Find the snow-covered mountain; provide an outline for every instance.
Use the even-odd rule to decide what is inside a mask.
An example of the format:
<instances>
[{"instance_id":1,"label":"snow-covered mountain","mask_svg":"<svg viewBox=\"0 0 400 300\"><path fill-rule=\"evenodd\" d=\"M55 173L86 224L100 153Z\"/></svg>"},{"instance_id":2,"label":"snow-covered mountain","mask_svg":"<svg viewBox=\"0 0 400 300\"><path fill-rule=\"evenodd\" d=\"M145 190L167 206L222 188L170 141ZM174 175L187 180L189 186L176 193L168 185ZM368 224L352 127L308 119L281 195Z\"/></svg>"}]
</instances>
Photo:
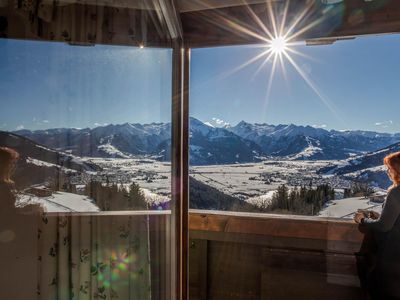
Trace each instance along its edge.
<instances>
[{"instance_id":1,"label":"snow-covered mountain","mask_svg":"<svg viewBox=\"0 0 400 300\"><path fill-rule=\"evenodd\" d=\"M331 160L338 159L344 159L383 148L400 141L400 134L391 134L362 131L328 131L324 129L310 126L257 124L252 124L242 121L233 127L229 126L217 127L208 122L204 123L194 118L190 118L190 160L193 165L240 163L257 161L265 157L275 157L296 160L312 159L310 160L323 159ZM120 157L125 158L135 155L153 155L163 160L170 160L171 138L171 123L132 124L132 122L119 125L110 125L93 128L77 129L72 128L40 130L36 131L23 130L14 132L50 148L70 153L79 156L102 157Z\"/></svg>"},{"instance_id":2,"label":"snow-covered mountain","mask_svg":"<svg viewBox=\"0 0 400 300\"><path fill-rule=\"evenodd\" d=\"M0 131L0 147L7 147L15 149L20 154L16 170L15 178L18 178L18 186L24 188L36 184L41 184L48 181L57 181L61 182L62 178L68 177L70 174L74 174L86 172L93 172L101 170L101 168L93 163L87 162L76 156L71 154L53 150L47 147L22 136L7 132Z\"/></svg>"},{"instance_id":3,"label":"snow-covered mountain","mask_svg":"<svg viewBox=\"0 0 400 300\"><path fill-rule=\"evenodd\" d=\"M310 126L285 125L251 124L243 121L228 130L244 138L252 141L258 144L262 149L265 154L273 156L286 157L290 159L342 159L347 158L353 155L376 150L387 146L396 142L400 141L400 134L394 134L380 133L365 131L339 131L333 130L329 131L321 128L317 128Z\"/></svg>"},{"instance_id":4,"label":"snow-covered mountain","mask_svg":"<svg viewBox=\"0 0 400 300\"><path fill-rule=\"evenodd\" d=\"M196 119L192 118L190 120L190 159L198 164L216 164L242 162L250 162L259 161L263 153L261 147L254 142L243 138L224 128L218 128L207 125Z\"/></svg>"},{"instance_id":5,"label":"snow-covered mountain","mask_svg":"<svg viewBox=\"0 0 400 300\"><path fill-rule=\"evenodd\" d=\"M36 142L22 136L8 132L0 131L0 146L12 148L18 152L22 160L28 160L28 162L45 165L51 165L77 171L99 171L99 166L84 161L80 158L72 154L56 151L48 148Z\"/></svg>"},{"instance_id":6,"label":"snow-covered mountain","mask_svg":"<svg viewBox=\"0 0 400 300\"><path fill-rule=\"evenodd\" d=\"M160 143L170 138L171 127L170 123L155 123L142 125L138 124L126 123L119 125L112 125L102 126L91 129L87 128L83 129L65 128L33 131L25 130L17 131L14 133L24 136L53 149L68 151L76 155L94 157L129 157L129 155L148 154L154 152Z\"/></svg>"},{"instance_id":7,"label":"snow-covered mountain","mask_svg":"<svg viewBox=\"0 0 400 300\"><path fill-rule=\"evenodd\" d=\"M347 159L338 161L329 165L329 166L320 169L318 173L328 175L341 175L345 177L362 181L375 182L377 186L387 188L391 183L386 173L386 169L383 164L384 157L391 153L400 151L400 143L396 143L385 148L362 155L357 156Z\"/></svg>"}]
</instances>

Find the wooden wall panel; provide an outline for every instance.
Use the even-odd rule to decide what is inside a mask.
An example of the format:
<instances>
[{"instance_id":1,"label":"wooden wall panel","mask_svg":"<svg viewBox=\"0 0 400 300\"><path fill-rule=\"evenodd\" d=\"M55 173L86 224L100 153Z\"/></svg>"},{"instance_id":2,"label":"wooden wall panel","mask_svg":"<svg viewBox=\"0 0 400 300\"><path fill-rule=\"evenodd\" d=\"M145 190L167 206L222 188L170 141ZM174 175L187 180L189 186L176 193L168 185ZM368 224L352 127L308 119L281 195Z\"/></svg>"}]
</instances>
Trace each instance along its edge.
<instances>
[{"instance_id":1,"label":"wooden wall panel","mask_svg":"<svg viewBox=\"0 0 400 300\"><path fill-rule=\"evenodd\" d=\"M190 299L349 299L363 299L363 292L360 287L357 264L364 254L359 252L362 247L367 248L371 241L358 231L357 225L349 221L334 220L330 221L313 218L285 218L276 216L222 213L203 213L195 211L190 216L191 237L190 258Z\"/></svg>"}]
</instances>

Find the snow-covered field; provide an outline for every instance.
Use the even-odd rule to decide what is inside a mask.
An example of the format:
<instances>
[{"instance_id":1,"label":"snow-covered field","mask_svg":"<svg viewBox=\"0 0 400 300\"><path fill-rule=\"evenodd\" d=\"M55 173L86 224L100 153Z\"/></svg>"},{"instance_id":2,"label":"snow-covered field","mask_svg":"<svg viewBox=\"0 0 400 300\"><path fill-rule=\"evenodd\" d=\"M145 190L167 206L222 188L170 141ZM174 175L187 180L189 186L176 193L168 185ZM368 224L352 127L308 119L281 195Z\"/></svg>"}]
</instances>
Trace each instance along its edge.
<instances>
[{"instance_id":1,"label":"snow-covered field","mask_svg":"<svg viewBox=\"0 0 400 300\"><path fill-rule=\"evenodd\" d=\"M269 194L270 191L274 191L280 185L285 184L289 186L294 186L307 185L311 182L315 185L326 183L338 188L349 184L331 176L324 176L315 174L317 170L329 164L329 161L265 161L265 162L245 164L202 166L191 167L190 171L190 175L194 178L218 189L228 194L239 197L245 200L252 198L258 197Z\"/></svg>"},{"instance_id":2,"label":"snow-covered field","mask_svg":"<svg viewBox=\"0 0 400 300\"><path fill-rule=\"evenodd\" d=\"M222 165L196 166L190 167L190 176L202 182L218 189L227 194L238 197L244 200L255 197L261 196L275 190L279 185L286 184L289 186L298 186L304 184L308 185L311 181L314 185L325 183L329 183L334 186L341 187L349 183L344 182L333 176L324 176L315 174L317 170L329 164L329 161L266 161L257 163ZM148 158L123 159L85 158L85 160L96 164L104 170L90 175L91 178L73 178L75 184L85 184L90 179L128 184L132 182L139 184L141 188L145 189L155 194L169 196L171 187L171 163L163 162Z\"/></svg>"},{"instance_id":3,"label":"snow-covered field","mask_svg":"<svg viewBox=\"0 0 400 300\"><path fill-rule=\"evenodd\" d=\"M44 197L38 197L33 195L23 194L19 195L17 203L17 206L24 206L30 204L41 204L45 208L47 212L95 212L100 211L98 207L94 204L92 200L86 196L71 193L61 192L54 192L52 196Z\"/></svg>"},{"instance_id":4,"label":"snow-covered field","mask_svg":"<svg viewBox=\"0 0 400 300\"><path fill-rule=\"evenodd\" d=\"M250 203L258 205L267 205L278 186L284 184L290 187L312 184L314 186L326 183L339 190L349 186L350 182L333 175L318 175L317 170L332 163L332 161L314 161L271 160L257 163L222 165L190 166L190 176L225 193L239 198ZM81 187L93 180L112 183L122 184L127 187L133 182L140 186L149 204L159 204L169 200L171 191L171 164L167 162L162 162L146 157L140 158L82 158L83 161L95 164L102 168L103 171L78 173L71 176L71 183ZM85 196L58 192L49 197L41 198L24 195L22 199L25 203L31 201L44 204L49 211L98 211L98 207ZM318 215L325 217L351 217L351 214L359 209L369 208L378 204L370 203L368 199L357 198L330 201Z\"/></svg>"},{"instance_id":5,"label":"snow-covered field","mask_svg":"<svg viewBox=\"0 0 400 300\"><path fill-rule=\"evenodd\" d=\"M373 210L381 214L382 208L382 204L376 203L362 197L355 197L353 198L348 198L330 201L328 202L318 215L322 217L347 218L353 218L354 214L358 209L362 209Z\"/></svg>"},{"instance_id":6,"label":"snow-covered field","mask_svg":"<svg viewBox=\"0 0 400 300\"><path fill-rule=\"evenodd\" d=\"M152 193L159 195L169 196L171 188L171 164L167 162L162 162L148 158L130 158L130 159L114 158L106 159L102 158L85 158L85 160L94 163L102 168L104 170L91 175L91 179L95 179L106 182L107 178L111 182L128 184L132 182L138 183L140 187L147 190ZM81 180L81 183L87 183L88 178L75 178L75 180Z\"/></svg>"}]
</instances>

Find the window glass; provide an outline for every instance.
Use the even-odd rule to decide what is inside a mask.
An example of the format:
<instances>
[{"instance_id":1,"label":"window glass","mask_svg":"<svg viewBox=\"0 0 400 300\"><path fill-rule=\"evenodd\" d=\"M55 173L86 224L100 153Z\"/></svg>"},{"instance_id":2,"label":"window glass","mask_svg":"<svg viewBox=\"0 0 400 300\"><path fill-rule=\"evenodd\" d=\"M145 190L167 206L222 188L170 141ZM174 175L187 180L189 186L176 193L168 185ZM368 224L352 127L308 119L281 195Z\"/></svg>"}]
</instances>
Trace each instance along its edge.
<instances>
[{"instance_id":1,"label":"window glass","mask_svg":"<svg viewBox=\"0 0 400 300\"><path fill-rule=\"evenodd\" d=\"M190 162L191 208L321 216L351 218L356 209L373 209L379 211L391 182L383 164L383 158L390 153L400 150L400 124L397 111L400 82L396 72L400 66L398 54L400 39L398 35L360 37L327 45L307 46L303 43L287 44L277 41L269 45L225 47L193 50L191 76Z\"/></svg>"},{"instance_id":2,"label":"window glass","mask_svg":"<svg viewBox=\"0 0 400 300\"><path fill-rule=\"evenodd\" d=\"M69 211L82 212L93 211L167 209L170 199L170 175L171 169L169 156L171 120L171 50L98 45L89 47L73 46L63 43L20 41L2 39L0 43L1 56L0 61L0 93L2 97L2 108L0 112L0 146L13 149L20 154L15 171L11 176L17 192L17 206L39 203L49 211Z\"/></svg>"}]
</instances>

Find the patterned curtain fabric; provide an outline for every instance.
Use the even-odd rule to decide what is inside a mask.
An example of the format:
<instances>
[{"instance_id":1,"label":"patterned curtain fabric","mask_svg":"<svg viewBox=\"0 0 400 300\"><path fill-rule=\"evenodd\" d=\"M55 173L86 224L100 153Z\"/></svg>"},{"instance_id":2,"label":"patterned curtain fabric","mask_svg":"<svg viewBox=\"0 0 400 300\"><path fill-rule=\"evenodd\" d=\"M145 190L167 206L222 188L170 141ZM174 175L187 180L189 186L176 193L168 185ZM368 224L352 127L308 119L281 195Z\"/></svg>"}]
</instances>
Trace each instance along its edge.
<instances>
[{"instance_id":1,"label":"patterned curtain fabric","mask_svg":"<svg viewBox=\"0 0 400 300\"><path fill-rule=\"evenodd\" d=\"M148 216L106 216L102 215L82 216L60 215L43 216L39 222L38 231L38 299L59 299L147 299L151 299L149 253L149 245Z\"/></svg>"}]
</instances>

